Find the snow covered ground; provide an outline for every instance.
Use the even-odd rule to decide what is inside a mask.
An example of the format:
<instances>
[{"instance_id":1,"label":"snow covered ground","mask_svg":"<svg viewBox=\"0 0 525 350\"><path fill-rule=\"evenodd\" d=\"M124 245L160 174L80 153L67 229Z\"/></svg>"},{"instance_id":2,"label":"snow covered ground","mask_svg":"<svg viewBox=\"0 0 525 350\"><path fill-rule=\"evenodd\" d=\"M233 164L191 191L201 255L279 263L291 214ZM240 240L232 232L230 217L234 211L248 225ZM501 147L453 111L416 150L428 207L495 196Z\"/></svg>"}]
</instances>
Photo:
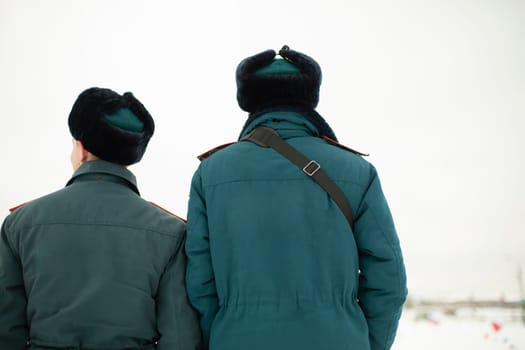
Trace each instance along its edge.
<instances>
[{"instance_id":1,"label":"snow covered ground","mask_svg":"<svg viewBox=\"0 0 525 350\"><path fill-rule=\"evenodd\" d=\"M442 312L426 311L411 309L406 309L400 322L396 340L391 350L411 350L415 349L436 350L504 350L525 350L525 325L521 320L520 310L497 309L481 310L461 310L455 314L451 315Z\"/></svg>"}]
</instances>

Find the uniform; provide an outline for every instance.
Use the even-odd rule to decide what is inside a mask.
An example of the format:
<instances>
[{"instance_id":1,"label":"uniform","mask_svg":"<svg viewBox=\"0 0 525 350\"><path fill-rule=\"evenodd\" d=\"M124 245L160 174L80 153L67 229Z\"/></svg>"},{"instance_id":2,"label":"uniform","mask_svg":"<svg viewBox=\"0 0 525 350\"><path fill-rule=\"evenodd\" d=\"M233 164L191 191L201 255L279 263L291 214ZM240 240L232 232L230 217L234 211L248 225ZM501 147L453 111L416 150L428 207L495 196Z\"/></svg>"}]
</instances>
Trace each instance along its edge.
<instances>
[{"instance_id":1,"label":"uniform","mask_svg":"<svg viewBox=\"0 0 525 350\"><path fill-rule=\"evenodd\" d=\"M272 149L260 147L250 142L240 142L206 154L192 180L188 211L188 234L186 249L188 257L187 288L190 301L198 311L205 342L211 350L242 349L265 349L338 350L342 349L375 350L390 348L395 335L403 304L407 294L405 270L397 233L375 167L358 155L321 139L318 129L299 113L275 111L260 115L244 128L243 136L260 124L276 130L282 138L308 157L317 161L348 198L355 218L353 232L341 211L324 190L298 168Z\"/></svg>"},{"instance_id":2,"label":"uniform","mask_svg":"<svg viewBox=\"0 0 525 350\"><path fill-rule=\"evenodd\" d=\"M2 224L0 246L0 349L11 350L24 349L27 341L28 349L196 349L200 340L197 318L187 299L184 280L186 258L184 253L185 223L141 198L138 191L135 176L124 167L101 160L85 162L77 170L65 188L30 202L12 212Z\"/></svg>"}]
</instances>

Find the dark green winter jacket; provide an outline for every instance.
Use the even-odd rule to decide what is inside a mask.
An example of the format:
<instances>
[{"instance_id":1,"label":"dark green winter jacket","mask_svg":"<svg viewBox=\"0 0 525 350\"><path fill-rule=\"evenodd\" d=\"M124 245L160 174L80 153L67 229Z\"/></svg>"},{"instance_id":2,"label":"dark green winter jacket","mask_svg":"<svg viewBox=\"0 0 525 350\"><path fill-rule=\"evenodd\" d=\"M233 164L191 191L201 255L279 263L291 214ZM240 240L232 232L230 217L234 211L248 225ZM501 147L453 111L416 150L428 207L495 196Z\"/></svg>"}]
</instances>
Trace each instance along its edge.
<instances>
[{"instance_id":1,"label":"dark green winter jacket","mask_svg":"<svg viewBox=\"0 0 525 350\"><path fill-rule=\"evenodd\" d=\"M187 287L190 301L198 311L205 342L211 350L249 349L271 350L340 350L344 349L367 350L389 349L393 341L407 291L405 270L397 233L375 169L372 165L359 156L319 138L317 130L301 116L292 112L273 112L256 119L244 132L249 131L258 125L271 127L296 148L318 163L345 193L351 205L355 220L353 232L339 208L322 188L298 168L273 149L260 147L250 142L239 142L217 151L202 161L192 180L189 202L186 251L188 256Z\"/></svg>"},{"instance_id":2,"label":"dark green winter jacket","mask_svg":"<svg viewBox=\"0 0 525 350\"><path fill-rule=\"evenodd\" d=\"M186 261L184 251L185 223L141 198L137 189L134 175L124 167L103 161L91 161L81 165L65 188L31 202L15 210L4 221L1 232L0 249L0 350L23 350L28 343L30 349L155 349L154 343L158 340L157 350L195 349L199 341L198 320L187 299L184 280Z\"/></svg>"}]
</instances>

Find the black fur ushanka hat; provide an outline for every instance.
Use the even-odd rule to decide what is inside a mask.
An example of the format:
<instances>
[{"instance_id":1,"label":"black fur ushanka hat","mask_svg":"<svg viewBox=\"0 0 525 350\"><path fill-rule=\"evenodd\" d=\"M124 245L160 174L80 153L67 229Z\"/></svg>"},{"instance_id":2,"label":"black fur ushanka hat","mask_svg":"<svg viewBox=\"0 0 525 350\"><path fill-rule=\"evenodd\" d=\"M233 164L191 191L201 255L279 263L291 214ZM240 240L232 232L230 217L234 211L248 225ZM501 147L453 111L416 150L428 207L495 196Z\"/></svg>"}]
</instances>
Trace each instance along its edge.
<instances>
[{"instance_id":1,"label":"black fur ushanka hat","mask_svg":"<svg viewBox=\"0 0 525 350\"><path fill-rule=\"evenodd\" d=\"M141 160L150 139L154 132L154 120L139 100L135 98L131 92L127 92L121 95L109 89L94 87L81 92L73 106L68 119L69 128L74 139L81 141L86 150L101 159L114 163L124 165L131 165Z\"/></svg>"},{"instance_id":2,"label":"black fur ushanka hat","mask_svg":"<svg viewBox=\"0 0 525 350\"><path fill-rule=\"evenodd\" d=\"M317 62L310 57L297 51L291 50L288 46L284 46L278 53L285 60L298 68L298 72L285 71L278 74L274 72L264 73L262 69L273 63L277 52L273 50L267 50L253 56L246 58L240 62L236 70L237 98L239 106L244 110L251 113L276 106L293 106L309 110L315 109L319 100L319 90L322 78L321 69Z\"/></svg>"}]
</instances>

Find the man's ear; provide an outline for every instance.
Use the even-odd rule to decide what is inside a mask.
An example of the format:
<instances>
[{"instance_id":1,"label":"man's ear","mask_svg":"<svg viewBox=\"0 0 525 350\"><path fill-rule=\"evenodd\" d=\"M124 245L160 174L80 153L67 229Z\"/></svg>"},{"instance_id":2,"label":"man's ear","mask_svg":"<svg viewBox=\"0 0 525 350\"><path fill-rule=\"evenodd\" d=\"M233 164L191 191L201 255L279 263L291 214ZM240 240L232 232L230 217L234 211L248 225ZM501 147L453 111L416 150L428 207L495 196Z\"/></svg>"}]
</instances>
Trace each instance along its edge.
<instances>
[{"instance_id":1,"label":"man's ear","mask_svg":"<svg viewBox=\"0 0 525 350\"><path fill-rule=\"evenodd\" d=\"M77 140L74 140L75 144L75 152L77 152L77 159L82 163L86 162L88 160L89 154L89 153L83 145L81 141Z\"/></svg>"},{"instance_id":2,"label":"man's ear","mask_svg":"<svg viewBox=\"0 0 525 350\"><path fill-rule=\"evenodd\" d=\"M85 162L89 160L89 156L90 154L85 148L81 142L79 140L80 145L81 159L82 162Z\"/></svg>"},{"instance_id":3,"label":"man's ear","mask_svg":"<svg viewBox=\"0 0 525 350\"><path fill-rule=\"evenodd\" d=\"M81 141L73 139L73 145L70 158L71 164L73 168L75 172L81 164L89 160L89 157L90 153L86 150Z\"/></svg>"}]
</instances>

